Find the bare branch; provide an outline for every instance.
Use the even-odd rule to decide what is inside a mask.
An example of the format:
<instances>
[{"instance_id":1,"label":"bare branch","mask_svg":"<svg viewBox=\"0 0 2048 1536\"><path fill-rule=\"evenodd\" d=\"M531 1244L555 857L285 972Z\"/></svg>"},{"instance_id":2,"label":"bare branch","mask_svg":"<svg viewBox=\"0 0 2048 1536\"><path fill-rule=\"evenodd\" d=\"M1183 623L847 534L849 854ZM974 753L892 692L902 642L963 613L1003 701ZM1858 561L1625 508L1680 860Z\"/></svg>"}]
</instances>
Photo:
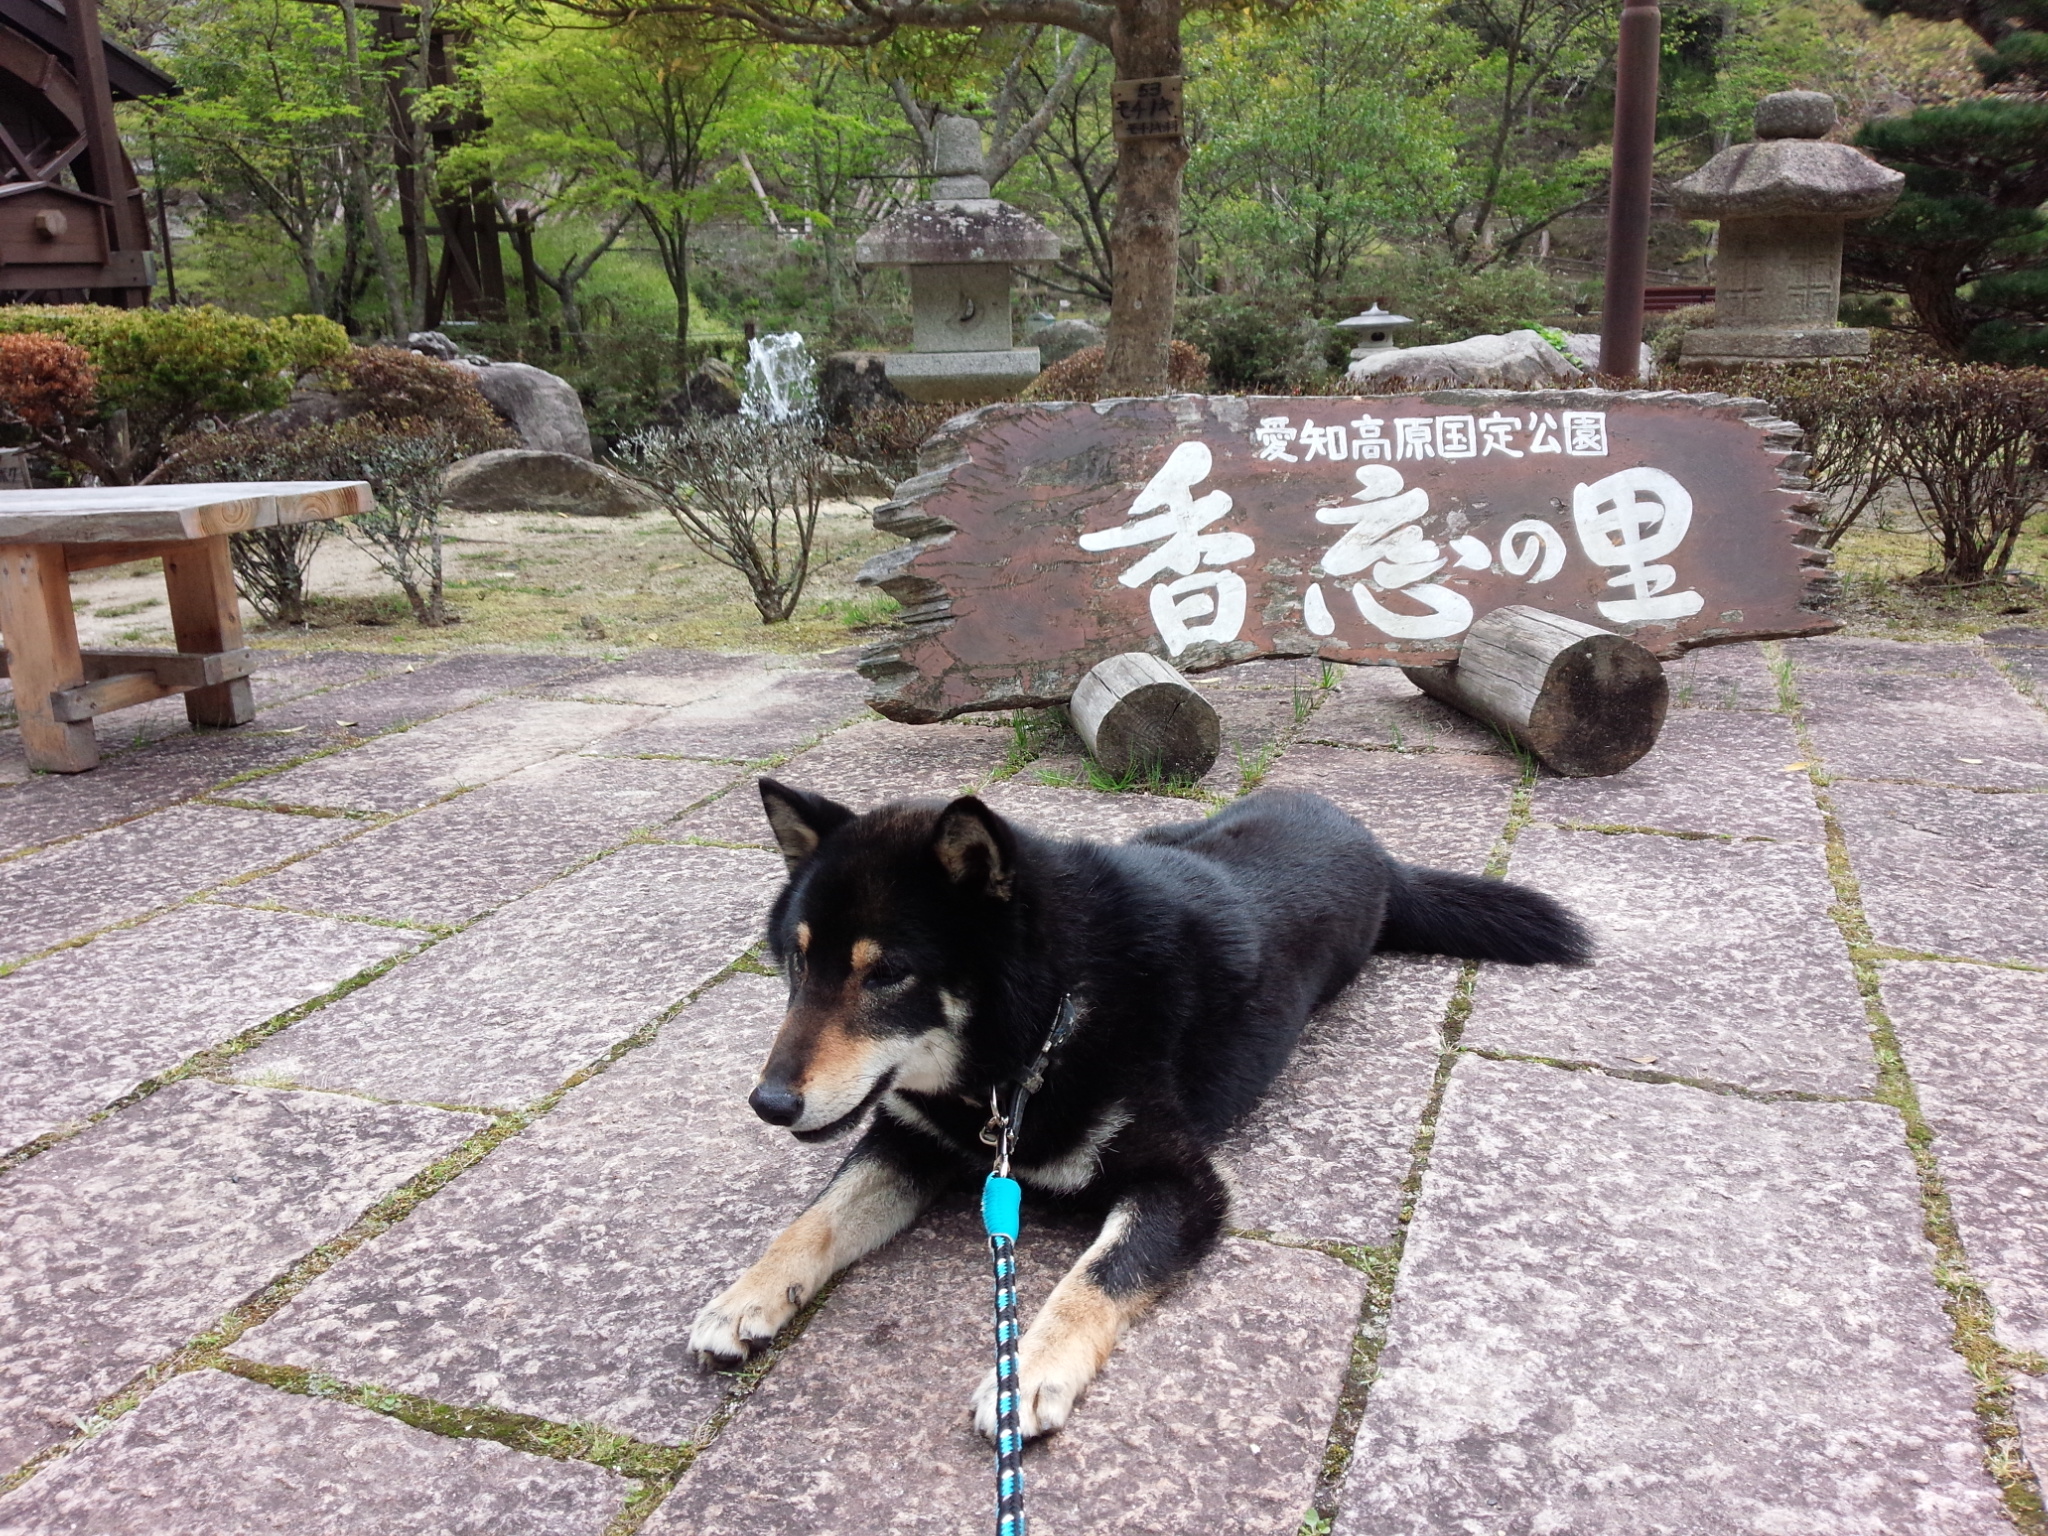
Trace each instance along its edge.
<instances>
[{"instance_id":1,"label":"bare branch","mask_svg":"<svg viewBox=\"0 0 2048 1536\"><path fill-rule=\"evenodd\" d=\"M903 111L919 142L923 165L929 167L934 164L936 155L933 115L927 113L917 102L907 82L900 77L892 77L889 82L891 90Z\"/></svg>"},{"instance_id":2,"label":"bare branch","mask_svg":"<svg viewBox=\"0 0 2048 1536\"><path fill-rule=\"evenodd\" d=\"M992 188L1031 149L1050 123L1066 94L1072 88L1082 63L1094 43L1092 38L1084 34L1078 37L1038 108L1012 137L993 146L987 157L986 176Z\"/></svg>"}]
</instances>

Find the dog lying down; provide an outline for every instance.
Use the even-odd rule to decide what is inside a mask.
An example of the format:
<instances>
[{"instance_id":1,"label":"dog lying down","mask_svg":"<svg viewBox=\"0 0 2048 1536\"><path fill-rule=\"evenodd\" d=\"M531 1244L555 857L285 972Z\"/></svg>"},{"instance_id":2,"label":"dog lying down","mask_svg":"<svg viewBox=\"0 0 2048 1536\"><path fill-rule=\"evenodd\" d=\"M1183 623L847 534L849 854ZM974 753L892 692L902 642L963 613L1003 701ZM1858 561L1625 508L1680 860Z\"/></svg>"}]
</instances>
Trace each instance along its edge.
<instances>
[{"instance_id":1,"label":"dog lying down","mask_svg":"<svg viewBox=\"0 0 2048 1536\"><path fill-rule=\"evenodd\" d=\"M1007 1095L1035 1061L1065 996L1077 1019L1029 1102L1011 1171L1035 1196L1103 1215L1099 1235L1054 1289L1021 1343L1021 1430L1029 1437L1060 1428L1128 1325L1217 1241L1229 1201L1210 1152L1276 1078L1313 1011L1338 996L1377 949L1520 963L1585 964L1592 950L1585 928L1554 899L1517 884L1400 864L1360 825L1320 796L1283 790L1254 793L1206 820L1158 827L1119 847L1053 840L1013 825L976 798L893 804L865 814L765 778L759 787L790 876L769 917L769 950L787 976L791 1004L749 1102L763 1119L807 1141L833 1138L878 1111L824 1191L694 1323L689 1346L706 1367L737 1362L767 1344L832 1275L900 1234L939 1195L986 1175L992 1093ZM995 1434L994 1371L973 1397L977 1428Z\"/></svg>"}]
</instances>

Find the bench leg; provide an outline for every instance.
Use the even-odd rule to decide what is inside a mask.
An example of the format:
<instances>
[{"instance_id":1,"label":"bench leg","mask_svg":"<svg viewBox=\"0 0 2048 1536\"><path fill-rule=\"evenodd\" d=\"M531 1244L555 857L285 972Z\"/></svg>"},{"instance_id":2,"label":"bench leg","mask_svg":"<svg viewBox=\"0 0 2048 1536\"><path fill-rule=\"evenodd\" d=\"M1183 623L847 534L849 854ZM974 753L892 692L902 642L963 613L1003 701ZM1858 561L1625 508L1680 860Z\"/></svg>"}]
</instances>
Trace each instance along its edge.
<instances>
[{"instance_id":1,"label":"bench leg","mask_svg":"<svg viewBox=\"0 0 2048 1536\"><path fill-rule=\"evenodd\" d=\"M209 654L236 649L243 644L238 595L234 581L227 535L219 535L180 545L164 556L164 571L176 645L180 652ZM244 678L186 692L187 717L194 726L227 727L248 723L255 715L250 681Z\"/></svg>"},{"instance_id":2,"label":"bench leg","mask_svg":"<svg viewBox=\"0 0 2048 1536\"><path fill-rule=\"evenodd\" d=\"M33 770L70 773L96 768L100 757L91 721L68 723L55 719L51 696L55 691L83 684L85 678L70 597L69 576L61 544L0 545L0 637L6 641L9 671L27 760Z\"/></svg>"}]
</instances>

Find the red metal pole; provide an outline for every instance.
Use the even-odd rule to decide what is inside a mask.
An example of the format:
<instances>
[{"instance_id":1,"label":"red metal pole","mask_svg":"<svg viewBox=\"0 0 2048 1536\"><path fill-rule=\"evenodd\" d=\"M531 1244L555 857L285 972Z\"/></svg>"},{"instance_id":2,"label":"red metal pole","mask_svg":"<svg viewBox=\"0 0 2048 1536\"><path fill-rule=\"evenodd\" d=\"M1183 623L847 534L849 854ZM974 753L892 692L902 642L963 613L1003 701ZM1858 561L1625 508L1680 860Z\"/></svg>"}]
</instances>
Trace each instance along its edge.
<instances>
[{"instance_id":1,"label":"red metal pole","mask_svg":"<svg viewBox=\"0 0 2048 1536\"><path fill-rule=\"evenodd\" d=\"M1639 371L1657 104L1661 21L1657 0L1624 0L1620 22L1607 246L1601 332L1601 373L1634 381Z\"/></svg>"}]
</instances>

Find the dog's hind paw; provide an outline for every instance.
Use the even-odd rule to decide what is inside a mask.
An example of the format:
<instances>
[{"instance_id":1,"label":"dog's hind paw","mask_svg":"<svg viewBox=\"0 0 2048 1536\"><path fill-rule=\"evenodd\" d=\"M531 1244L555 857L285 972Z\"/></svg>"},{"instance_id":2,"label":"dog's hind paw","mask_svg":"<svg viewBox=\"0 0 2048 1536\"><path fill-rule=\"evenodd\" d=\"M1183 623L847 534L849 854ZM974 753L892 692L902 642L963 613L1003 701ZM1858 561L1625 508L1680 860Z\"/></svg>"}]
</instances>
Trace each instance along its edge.
<instances>
[{"instance_id":1,"label":"dog's hind paw","mask_svg":"<svg viewBox=\"0 0 2048 1536\"><path fill-rule=\"evenodd\" d=\"M709 1370L739 1365L772 1342L780 1328L797 1309L783 1297L770 1302L760 1299L745 1277L700 1310L689 1335L688 1349L702 1369Z\"/></svg>"},{"instance_id":2,"label":"dog's hind paw","mask_svg":"<svg viewBox=\"0 0 2048 1536\"><path fill-rule=\"evenodd\" d=\"M1028 1371L1023 1374L1019 1400L1019 1430L1026 1440L1060 1429L1070 1416L1084 1382L1077 1385L1055 1377L1039 1375ZM976 1430L993 1442L997 1434L997 1391L995 1371L989 1370L975 1391L972 1402L973 1419Z\"/></svg>"}]
</instances>

